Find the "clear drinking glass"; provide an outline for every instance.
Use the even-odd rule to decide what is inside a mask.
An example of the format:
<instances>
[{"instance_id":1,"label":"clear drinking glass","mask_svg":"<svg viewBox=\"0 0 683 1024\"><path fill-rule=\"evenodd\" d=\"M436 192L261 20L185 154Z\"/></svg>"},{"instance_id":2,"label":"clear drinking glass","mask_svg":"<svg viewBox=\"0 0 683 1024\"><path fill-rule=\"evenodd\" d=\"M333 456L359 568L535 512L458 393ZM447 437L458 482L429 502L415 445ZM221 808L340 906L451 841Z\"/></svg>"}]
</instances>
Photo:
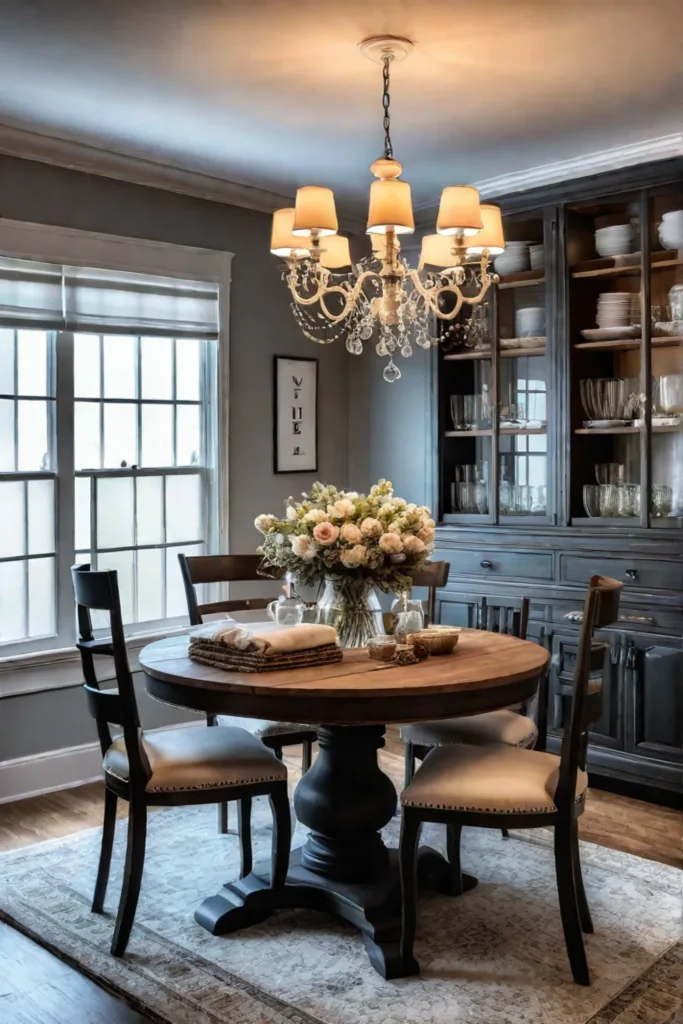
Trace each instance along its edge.
<instances>
[{"instance_id":1,"label":"clear drinking glass","mask_svg":"<svg viewBox=\"0 0 683 1024\"><path fill-rule=\"evenodd\" d=\"M616 515L624 517L634 517L640 515L640 486L636 484L624 484L616 487Z\"/></svg>"},{"instance_id":2,"label":"clear drinking glass","mask_svg":"<svg viewBox=\"0 0 683 1024\"><path fill-rule=\"evenodd\" d=\"M624 465L619 463L600 463L595 465L595 473L597 484L613 484L618 485L624 483Z\"/></svg>"},{"instance_id":3,"label":"clear drinking glass","mask_svg":"<svg viewBox=\"0 0 683 1024\"><path fill-rule=\"evenodd\" d=\"M651 497L651 513L653 517L658 518L667 516L671 513L673 504L673 493L672 488L666 485L653 485Z\"/></svg>"}]
</instances>

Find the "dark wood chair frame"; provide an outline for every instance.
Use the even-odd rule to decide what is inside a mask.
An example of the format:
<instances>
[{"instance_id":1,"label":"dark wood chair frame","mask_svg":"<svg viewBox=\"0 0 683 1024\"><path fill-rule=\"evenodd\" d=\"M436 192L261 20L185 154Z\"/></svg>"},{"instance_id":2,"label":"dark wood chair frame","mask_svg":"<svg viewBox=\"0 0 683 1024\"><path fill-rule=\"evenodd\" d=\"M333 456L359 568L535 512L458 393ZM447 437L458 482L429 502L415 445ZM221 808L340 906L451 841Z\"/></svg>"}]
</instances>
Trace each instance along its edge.
<instances>
[{"instance_id":1,"label":"dark wood chair frame","mask_svg":"<svg viewBox=\"0 0 683 1024\"><path fill-rule=\"evenodd\" d=\"M258 555L224 555L190 556L180 553L178 558L186 596L190 624L194 626L203 624L203 616L211 613L266 609L274 598L236 598L201 604L197 601L196 585L232 582L249 582L267 579L276 580L283 576L274 569L262 570L262 558ZM311 767L313 743L317 740L316 729L307 728L258 737L281 758L283 747L302 744L302 775ZM219 832L225 835L228 831L228 804L220 804L219 809ZM215 716L209 714L206 721L209 726L215 725Z\"/></svg>"},{"instance_id":2,"label":"dark wood chair frame","mask_svg":"<svg viewBox=\"0 0 683 1024\"><path fill-rule=\"evenodd\" d=\"M241 857L241 878L250 873L252 866L252 851L250 822L252 798L268 795L273 815L273 829L271 863L271 888L277 889L284 887L289 864L291 822L286 780L264 783L168 792L148 792L146 788L151 772L143 743L143 736L124 636L116 571L90 571L90 565L72 566L79 636L77 646L80 651L89 709L95 720L103 758L112 743L110 725L121 726L129 765L129 782L124 782L105 772L105 806L100 858L92 906L92 912L102 913L109 875L116 820L118 798L129 801L128 834L122 889L111 949L112 955L121 956L126 950L136 911L144 864L148 807L211 804L229 800L239 800L239 834ZM94 658L101 655L113 658L117 688L111 689L109 680L102 689L96 675ZM90 610L104 610L110 615L111 638L94 639Z\"/></svg>"},{"instance_id":3,"label":"dark wood chair frame","mask_svg":"<svg viewBox=\"0 0 683 1024\"><path fill-rule=\"evenodd\" d=\"M590 985L590 979L582 935L594 931L582 879L578 840L578 819L585 809L585 792L580 800L575 799L576 784L579 767L585 771L589 726L600 718L602 711L602 687L589 691L590 678L603 671L609 645L593 641L593 631L617 620L622 584L595 575L591 580L585 604L576 665L570 721L562 739L559 778L554 800L557 811L543 814L510 814L486 812L463 812L407 807L403 807L399 852L402 894L402 922L401 955L406 973L417 973L419 969L413 955L417 906L416 864L420 832L425 821L447 825L447 853L450 866L450 895L460 895L464 892L460 861L460 843L462 828L466 826L501 829L513 822L515 828L553 827L556 875L563 930L573 976L577 984Z\"/></svg>"}]
</instances>

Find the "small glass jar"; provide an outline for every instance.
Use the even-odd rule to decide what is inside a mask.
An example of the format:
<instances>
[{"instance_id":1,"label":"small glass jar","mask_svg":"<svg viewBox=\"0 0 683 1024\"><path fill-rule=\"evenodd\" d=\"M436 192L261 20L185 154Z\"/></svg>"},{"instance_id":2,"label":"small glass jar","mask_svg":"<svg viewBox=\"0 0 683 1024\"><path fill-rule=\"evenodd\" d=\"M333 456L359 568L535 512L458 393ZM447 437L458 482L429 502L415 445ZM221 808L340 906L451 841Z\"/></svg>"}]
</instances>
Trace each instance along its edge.
<instances>
[{"instance_id":1,"label":"small glass jar","mask_svg":"<svg viewBox=\"0 0 683 1024\"><path fill-rule=\"evenodd\" d=\"M375 660L390 662L393 660L397 647L396 639L392 636L382 635L378 635L370 637L367 644L369 657Z\"/></svg>"},{"instance_id":2,"label":"small glass jar","mask_svg":"<svg viewBox=\"0 0 683 1024\"><path fill-rule=\"evenodd\" d=\"M404 637L411 633L420 631L424 625L424 609L421 601L409 598L407 594L402 594L394 602L391 610L393 618L393 633L397 638Z\"/></svg>"}]
</instances>

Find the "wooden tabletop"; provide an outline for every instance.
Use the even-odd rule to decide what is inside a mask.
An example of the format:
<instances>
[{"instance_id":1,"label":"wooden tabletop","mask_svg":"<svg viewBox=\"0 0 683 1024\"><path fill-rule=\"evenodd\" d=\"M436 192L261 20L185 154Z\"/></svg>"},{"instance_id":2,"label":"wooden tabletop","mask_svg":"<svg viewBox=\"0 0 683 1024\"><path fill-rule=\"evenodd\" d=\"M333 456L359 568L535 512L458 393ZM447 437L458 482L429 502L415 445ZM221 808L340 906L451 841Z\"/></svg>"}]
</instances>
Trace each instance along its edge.
<instances>
[{"instance_id":1,"label":"wooden tabletop","mask_svg":"<svg viewBox=\"0 0 683 1024\"><path fill-rule=\"evenodd\" d=\"M547 650L533 643L485 631L463 630L453 655L431 657L417 665L401 667L371 660L364 649L345 650L342 662L315 667L262 673L231 672L193 662L187 655L188 636L154 642L140 651L139 662L145 673L147 689L153 697L184 707L209 712L305 723L348 724L402 722L467 715L503 707L531 696L550 659Z\"/></svg>"}]
</instances>

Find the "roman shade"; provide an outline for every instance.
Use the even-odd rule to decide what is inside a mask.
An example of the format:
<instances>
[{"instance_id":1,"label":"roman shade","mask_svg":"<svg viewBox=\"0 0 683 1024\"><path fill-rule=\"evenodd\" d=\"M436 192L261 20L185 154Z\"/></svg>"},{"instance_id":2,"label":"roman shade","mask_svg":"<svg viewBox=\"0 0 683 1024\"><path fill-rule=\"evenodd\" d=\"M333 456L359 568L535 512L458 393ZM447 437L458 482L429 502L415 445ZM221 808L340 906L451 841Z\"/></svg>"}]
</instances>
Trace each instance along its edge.
<instances>
[{"instance_id":1,"label":"roman shade","mask_svg":"<svg viewBox=\"0 0 683 1024\"><path fill-rule=\"evenodd\" d=\"M219 332L218 284L93 268L77 267L0 257L0 326L103 333L137 334L216 339Z\"/></svg>"}]
</instances>

